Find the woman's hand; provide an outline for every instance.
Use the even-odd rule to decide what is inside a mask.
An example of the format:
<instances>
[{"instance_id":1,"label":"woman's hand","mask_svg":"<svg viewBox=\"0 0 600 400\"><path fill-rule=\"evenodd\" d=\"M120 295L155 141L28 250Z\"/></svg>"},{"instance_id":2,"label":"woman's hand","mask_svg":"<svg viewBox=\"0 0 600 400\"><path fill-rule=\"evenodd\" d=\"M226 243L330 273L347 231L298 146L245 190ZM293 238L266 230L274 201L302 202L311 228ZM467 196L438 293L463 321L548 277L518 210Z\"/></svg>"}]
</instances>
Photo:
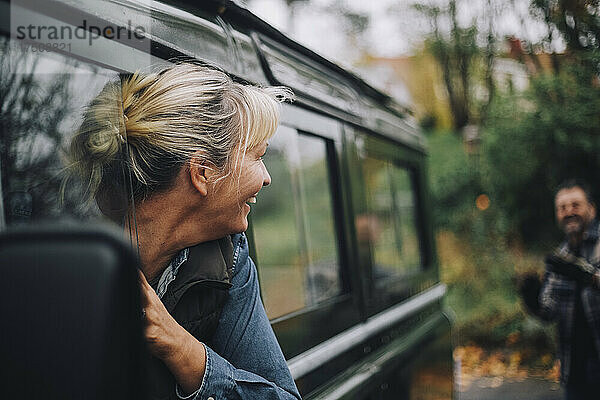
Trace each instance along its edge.
<instances>
[{"instance_id":1,"label":"woman's hand","mask_svg":"<svg viewBox=\"0 0 600 400\"><path fill-rule=\"evenodd\" d=\"M172 373L183 390L187 393L191 393L197 390L201 385L206 363L206 351L203 344L198 341L178 323L168 312L154 290L149 284L140 270L139 277L141 288L142 306L144 310L145 325L144 332L149 351L156 357L162 360Z\"/></svg>"},{"instance_id":2,"label":"woman's hand","mask_svg":"<svg viewBox=\"0 0 600 400\"><path fill-rule=\"evenodd\" d=\"M168 312L154 290L149 284L141 271L139 271L139 278L141 286L142 301L142 305L144 312L144 331L147 344L150 351L157 358L164 360L175 356L186 337L184 328L180 326Z\"/></svg>"}]
</instances>

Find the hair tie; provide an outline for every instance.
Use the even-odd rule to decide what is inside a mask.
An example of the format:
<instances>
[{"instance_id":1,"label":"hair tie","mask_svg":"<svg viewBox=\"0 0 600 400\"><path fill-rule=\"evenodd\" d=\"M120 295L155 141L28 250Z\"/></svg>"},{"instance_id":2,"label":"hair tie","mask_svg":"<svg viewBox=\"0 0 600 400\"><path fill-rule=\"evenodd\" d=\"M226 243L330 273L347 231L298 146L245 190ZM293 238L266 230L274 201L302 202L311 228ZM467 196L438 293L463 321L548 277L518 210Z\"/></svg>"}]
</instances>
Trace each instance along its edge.
<instances>
[{"instance_id":1,"label":"hair tie","mask_svg":"<svg viewBox=\"0 0 600 400\"><path fill-rule=\"evenodd\" d=\"M120 142L124 144L127 142L126 137L126 122L128 121L128 117L125 114L125 110L124 112L122 100L121 100L119 101L118 102L118 109L122 111L119 113L120 119L119 124L119 128L115 127L117 136ZM122 127L122 131L125 132L125 137L121 132L121 125Z\"/></svg>"},{"instance_id":2,"label":"hair tie","mask_svg":"<svg viewBox=\"0 0 600 400\"><path fill-rule=\"evenodd\" d=\"M113 126L113 130L116 135L117 139L122 143L126 143L126 140L124 136L122 135L120 130L119 127L116 126L111 124Z\"/></svg>"}]
</instances>

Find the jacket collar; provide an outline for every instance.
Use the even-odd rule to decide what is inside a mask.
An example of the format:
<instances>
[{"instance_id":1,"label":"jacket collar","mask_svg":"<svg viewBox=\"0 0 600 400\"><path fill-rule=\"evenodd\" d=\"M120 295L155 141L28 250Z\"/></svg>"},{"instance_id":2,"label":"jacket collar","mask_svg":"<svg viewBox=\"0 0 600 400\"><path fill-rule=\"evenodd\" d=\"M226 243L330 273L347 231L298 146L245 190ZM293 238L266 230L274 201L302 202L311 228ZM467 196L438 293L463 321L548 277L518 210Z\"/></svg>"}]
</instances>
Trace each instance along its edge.
<instances>
[{"instance_id":1,"label":"jacket collar","mask_svg":"<svg viewBox=\"0 0 600 400\"><path fill-rule=\"evenodd\" d=\"M230 236L221 239L209 242L201 243L190 248L187 259L180 266L174 281L170 283L162 300L167 310L171 312L184 294L188 289L197 284L202 283L208 286L225 290L231 288L230 278L233 265L233 244Z\"/></svg>"}]
</instances>

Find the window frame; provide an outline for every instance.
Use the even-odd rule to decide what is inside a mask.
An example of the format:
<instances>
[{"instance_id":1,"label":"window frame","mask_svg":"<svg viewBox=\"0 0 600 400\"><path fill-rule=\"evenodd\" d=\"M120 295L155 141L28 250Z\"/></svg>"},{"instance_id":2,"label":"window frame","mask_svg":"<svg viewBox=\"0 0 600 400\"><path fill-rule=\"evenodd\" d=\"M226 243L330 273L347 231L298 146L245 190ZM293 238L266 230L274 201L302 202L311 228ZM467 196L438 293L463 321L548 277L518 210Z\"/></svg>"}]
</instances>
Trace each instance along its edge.
<instances>
[{"instance_id":1,"label":"window frame","mask_svg":"<svg viewBox=\"0 0 600 400\"><path fill-rule=\"evenodd\" d=\"M409 170L415 205L415 220L421 263L420 268L392 277L389 282L377 283L373 277L374 254L371 246L358 256L362 261L363 274L365 281L365 300L367 316L371 316L415 295L422 291L435 285L439 280L434 253L433 230L430 225L431 217L429 210L429 196L425 189L425 185L427 173L424 154L392 140L374 135L361 128L347 127L350 133L350 140L360 144L358 149L350 150L361 154L353 154L358 164L352 166L352 173L360 175L362 183L364 181L362 161L367 157L391 163L393 166ZM367 194L365 186L359 187L355 184L352 189L356 209L360 211L367 211Z\"/></svg>"},{"instance_id":2,"label":"window frame","mask_svg":"<svg viewBox=\"0 0 600 400\"><path fill-rule=\"evenodd\" d=\"M336 249L338 259L340 283L340 294L334 297L275 318L271 322L287 360L311 348L361 321L361 315L360 310L357 306L357 292L352 290L356 283L352 281L353 271L350 263L347 226L345 212L347 208L344 202L345 195L342 191L342 183L340 159L341 143L336 142L335 135L326 136L315 132L282 123L286 127L294 130L298 135L315 138L322 140L325 145L328 177L328 186L330 190ZM250 227L247 232L252 244L251 255L260 268L260 259L257 255L254 237L254 229L250 220Z\"/></svg>"}]
</instances>

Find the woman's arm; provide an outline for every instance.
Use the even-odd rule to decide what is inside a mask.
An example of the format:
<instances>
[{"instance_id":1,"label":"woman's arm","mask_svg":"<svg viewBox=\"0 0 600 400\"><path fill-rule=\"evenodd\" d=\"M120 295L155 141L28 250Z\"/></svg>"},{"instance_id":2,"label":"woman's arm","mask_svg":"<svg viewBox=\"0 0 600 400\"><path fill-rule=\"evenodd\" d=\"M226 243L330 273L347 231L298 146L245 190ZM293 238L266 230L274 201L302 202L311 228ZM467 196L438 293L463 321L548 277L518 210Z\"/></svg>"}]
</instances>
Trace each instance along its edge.
<instances>
[{"instance_id":1,"label":"woman's arm","mask_svg":"<svg viewBox=\"0 0 600 400\"><path fill-rule=\"evenodd\" d=\"M208 348L208 358L207 375L212 372L213 366L226 364L224 377L230 382L229 391L224 393L226 398L300 399L300 396L287 366L286 362L266 314L261 300L256 267L248 255L247 238L243 235L234 235L234 270L231 289L211 345L212 349ZM207 396L211 395L210 388L203 388L203 393ZM211 385L214 380L208 379L204 385ZM220 366L216 370L224 370Z\"/></svg>"},{"instance_id":2,"label":"woman's arm","mask_svg":"<svg viewBox=\"0 0 600 400\"><path fill-rule=\"evenodd\" d=\"M147 345L151 353L165 363L183 390L188 393L194 392L200 388L206 365L206 353L204 345L198 341L188 332L170 315L152 287L148 283L144 275L140 272L140 278L142 298L142 305L144 309L145 327L144 331Z\"/></svg>"},{"instance_id":3,"label":"woman's arm","mask_svg":"<svg viewBox=\"0 0 600 400\"><path fill-rule=\"evenodd\" d=\"M177 394L180 398L199 399L215 398L240 399L300 399L299 395L280 348L266 315L260 296L256 267L248 255L248 246L244 235L234 235L235 258L232 284L227 301L224 306L211 348L199 342L171 317L154 291L142 276L143 302L146 309L146 339L151 352L165 363L178 382Z\"/></svg>"}]
</instances>

